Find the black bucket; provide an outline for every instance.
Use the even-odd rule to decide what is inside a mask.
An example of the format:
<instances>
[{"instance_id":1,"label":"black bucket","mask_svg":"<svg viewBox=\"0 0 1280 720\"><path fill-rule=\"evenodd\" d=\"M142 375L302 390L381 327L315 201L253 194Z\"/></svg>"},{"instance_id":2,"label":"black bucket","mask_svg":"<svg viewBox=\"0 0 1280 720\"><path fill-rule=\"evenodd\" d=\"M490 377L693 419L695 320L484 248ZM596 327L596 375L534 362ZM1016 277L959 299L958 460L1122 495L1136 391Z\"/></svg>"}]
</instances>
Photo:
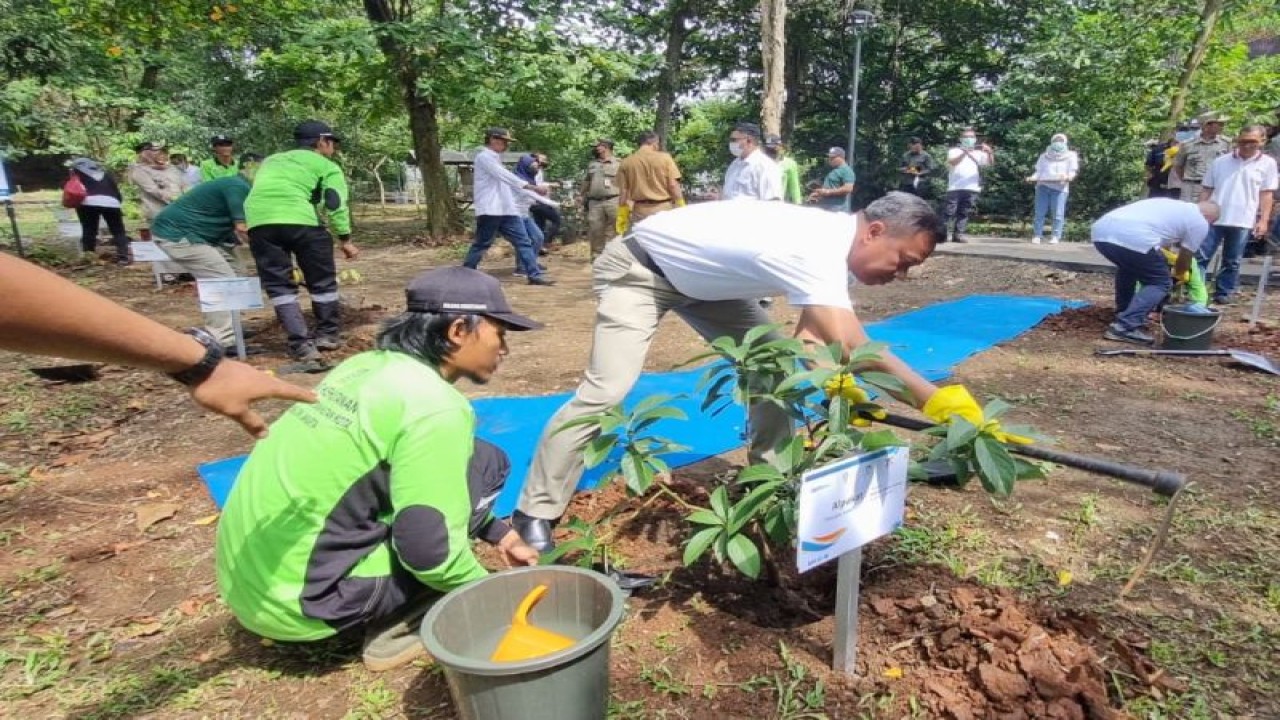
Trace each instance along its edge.
<instances>
[{"instance_id":1,"label":"black bucket","mask_svg":"<svg viewBox=\"0 0 1280 720\"><path fill-rule=\"evenodd\" d=\"M1165 306L1161 313L1161 334L1160 345L1161 349L1184 350L1210 350L1214 332L1221 320L1221 312L1214 310L1197 312L1189 311L1186 306Z\"/></svg>"}]
</instances>

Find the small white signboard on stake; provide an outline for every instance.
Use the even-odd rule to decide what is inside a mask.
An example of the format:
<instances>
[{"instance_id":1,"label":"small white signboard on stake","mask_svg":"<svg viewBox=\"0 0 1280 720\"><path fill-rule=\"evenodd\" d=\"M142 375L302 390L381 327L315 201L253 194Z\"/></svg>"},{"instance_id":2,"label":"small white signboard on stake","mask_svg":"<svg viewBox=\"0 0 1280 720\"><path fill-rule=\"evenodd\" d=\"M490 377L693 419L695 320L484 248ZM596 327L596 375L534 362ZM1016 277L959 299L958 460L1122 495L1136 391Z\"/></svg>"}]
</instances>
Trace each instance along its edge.
<instances>
[{"instance_id":1,"label":"small white signboard on stake","mask_svg":"<svg viewBox=\"0 0 1280 720\"><path fill-rule=\"evenodd\" d=\"M246 359L244 338L240 315L241 310L263 309L262 291L259 277L246 277L197 279L197 289L202 312L227 311L231 313L238 355L240 361Z\"/></svg>"},{"instance_id":2,"label":"small white signboard on stake","mask_svg":"<svg viewBox=\"0 0 1280 720\"><path fill-rule=\"evenodd\" d=\"M854 674L858 629L857 614L862 546L901 527L904 518L909 452L906 447L891 447L843 459L803 474L798 502L797 533L797 569L802 572L839 557L833 668L848 675Z\"/></svg>"},{"instance_id":3,"label":"small white signboard on stake","mask_svg":"<svg viewBox=\"0 0 1280 720\"><path fill-rule=\"evenodd\" d=\"M157 289L163 287L162 275L166 273L175 274L185 272L185 268L175 262L160 248L154 242L146 241L134 241L129 243L132 257L137 262L151 262Z\"/></svg>"}]
</instances>

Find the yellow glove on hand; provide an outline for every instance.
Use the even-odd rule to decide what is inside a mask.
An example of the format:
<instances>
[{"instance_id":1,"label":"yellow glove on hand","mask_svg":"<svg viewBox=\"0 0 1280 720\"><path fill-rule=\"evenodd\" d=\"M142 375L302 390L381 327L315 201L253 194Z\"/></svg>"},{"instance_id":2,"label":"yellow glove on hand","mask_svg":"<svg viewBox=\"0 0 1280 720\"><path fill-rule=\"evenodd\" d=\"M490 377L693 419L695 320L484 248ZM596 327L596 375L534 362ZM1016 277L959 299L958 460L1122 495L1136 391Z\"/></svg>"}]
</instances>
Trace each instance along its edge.
<instances>
[{"instance_id":1,"label":"yellow glove on hand","mask_svg":"<svg viewBox=\"0 0 1280 720\"><path fill-rule=\"evenodd\" d=\"M855 406L872 402L868 393L856 384L854 377L849 373L840 373L831 377L824 385L824 390L828 399L840 395L851 405ZM887 412L880 408L865 412L871 417L866 417L855 414L850 420L850 424L856 427L868 427L872 424L871 419L882 420L887 416Z\"/></svg>"},{"instance_id":2,"label":"yellow glove on hand","mask_svg":"<svg viewBox=\"0 0 1280 720\"><path fill-rule=\"evenodd\" d=\"M1173 267L1176 263L1179 253L1168 248L1161 248L1161 251L1169 265Z\"/></svg>"},{"instance_id":3,"label":"yellow glove on hand","mask_svg":"<svg viewBox=\"0 0 1280 720\"><path fill-rule=\"evenodd\" d=\"M963 385L953 385L939 388L924 405L922 412L930 419L939 424L948 423L953 416L959 416L989 434L1002 443L1023 444L1032 444L1033 439L1001 431L999 420L987 421L981 408Z\"/></svg>"},{"instance_id":4,"label":"yellow glove on hand","mask_svg":"<svg viewBox=\"0 0 1280 720\"><path fill-rule=\"evenodd\" d=\"M303 283L304 277L300 269L295 266L292 270L291 276L294 283L299 284Z\"/></svg>"},{"instance_id":5,"label":"yellow glove on hand","mask_svg":"<svg viewBox=\"0 0 1280 720\"><path fill-rule=\"evenodd\" d=\"M618 208L616 217L615 226L616 233L619 235L625 234L629 228L630 223L631 209L629 206L623 205Z\"/></svg>"}]
</instances>

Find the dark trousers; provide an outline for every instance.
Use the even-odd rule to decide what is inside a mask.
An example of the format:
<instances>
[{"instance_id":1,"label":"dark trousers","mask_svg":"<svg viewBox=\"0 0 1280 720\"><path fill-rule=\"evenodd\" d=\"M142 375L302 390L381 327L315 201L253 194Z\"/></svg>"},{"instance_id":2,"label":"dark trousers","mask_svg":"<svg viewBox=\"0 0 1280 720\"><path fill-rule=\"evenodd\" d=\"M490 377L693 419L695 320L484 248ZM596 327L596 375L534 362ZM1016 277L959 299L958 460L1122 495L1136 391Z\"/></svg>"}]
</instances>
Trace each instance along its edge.
<instances>
[{"instance_id":1,"label":"dark trousers","mask_svg":"<svg viewBox=\"0 0 1280 720\"><path fill-rule=\"evenodd\" d=\"M339 298L333 239L324 227L297 225L263 225L249 229L250 245L262 284L288 337L291 350L295 350L312 339L299 305L298 285L292 277L295 259L311 297L317 335L337 337L340 330Z\"/></svg>"},{"instance_id":2,"label":"dark trousers","mask_svg":"<svg viewBox=\"0 0 1280 720\"><path fill-rule=\"evenodd\" d=\"M1109 242L1095 242L1094 246L1104 257L1116 266L1115 287L1116 324L1126 331L1146 327L1149 314L1157 308L1173 287L1173 281L1168 263L1163 253L1157 247L1146 253L1141 253ZM1134 292L1139 282L1142 288Z\"/></svg>"},{"instance_id":3,"label":"dark trousers","mask_svg":"<svg viewBox=\"0 0 1280 720\"><path fill-rule=\"evenodd\" d=\"M81 205L75 208L76 214L82 228L81 243L82 252L94 252L96 248L98 232L101 220L105 220L116 248L118 257L129 258L129 240L127 236L121 209Z\"/></svg>"},{"instance_id":4,"label":"dark trousers","mask_svg":"<svg viewBox=\"0 0 1280 720\"><path fill-rule=\"evenodd\" d=\"M943 214L944 226L950 228L954 218L954 226L953 237L963 237L966 232L969 218L976 204L978 192L967 190L951 190L946 193Z\"/></svg>"},{"instance_id":5,"label":"dark trousers","mask_svg":"<svg viewBox=\"0 0 1280 720\"><path fill-rule=\"evenodd\" d=\"M551 244L560 233L562 226L562 219L558 208L541 203L536 203L530 208L530 213L544 237L544 246Z\"/></svg>"},{"instance_id":6,"label":"dark trousers","mask_svg":"<svg viewBox=\"0 0 1280 720\"><path fill-rule=\"evenodd\" d=\"M463 263L465 267L476 269L499 232L512 244L516 254L516 267L526 272L530 278L539 277L542 273L538 266L535 248L533 242L526 231L523 218L514 215L509 216L478 215L476 219L476 230L473 242Z\"/></svg>"}]
</instances>

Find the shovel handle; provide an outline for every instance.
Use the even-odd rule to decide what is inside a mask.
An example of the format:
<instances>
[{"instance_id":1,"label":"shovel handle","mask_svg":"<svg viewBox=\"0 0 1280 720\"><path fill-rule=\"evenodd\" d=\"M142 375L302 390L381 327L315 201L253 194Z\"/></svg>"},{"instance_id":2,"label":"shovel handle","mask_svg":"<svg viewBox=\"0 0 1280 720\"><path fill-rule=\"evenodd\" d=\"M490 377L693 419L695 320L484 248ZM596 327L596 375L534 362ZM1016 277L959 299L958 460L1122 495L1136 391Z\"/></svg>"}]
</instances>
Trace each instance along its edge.
<instances>
[{"instance_id":1,"label":"shovel handle","mask_svg":"<svg viewBox=\"0 0 1280 720\"><path fill-rule=\"evenodd\" d=\"M512 625L528 625L528 614L532 609L545 595L548 590L548 586L544 584L535 587L527 593L518 606L513 616Z\"/></svg>"},{"instance_id":2,"label":"shovel handle","mask_svg":"<svg viewBox=\"0 0 1280 720\"><path fill-rule=\"evenodd\" d=\"M1233 354L1231 350L1194 350L1138 349L1102 349L1094 351L1096 355L1104 356L1127 355L1183 356L1225 356Z\"/></svg>"},{"instance_id":3,"label":"shovel handle","mask_svg":"<svg viewBox=\"0 0 1280 720\"><path fill-rule=\"evenodd\" d=\"M1163 470L1154 470L1065 451L1052 450L1034 445L1007 444L1006 448L1012 453L1104 475L1147 488L1162 496L1172 497L1186 485L1186 477L1179 473ZM880 422L909 430L920 431L934 426L928 422L894 414L889 414Z\"/></svg>"}]
</instances>

